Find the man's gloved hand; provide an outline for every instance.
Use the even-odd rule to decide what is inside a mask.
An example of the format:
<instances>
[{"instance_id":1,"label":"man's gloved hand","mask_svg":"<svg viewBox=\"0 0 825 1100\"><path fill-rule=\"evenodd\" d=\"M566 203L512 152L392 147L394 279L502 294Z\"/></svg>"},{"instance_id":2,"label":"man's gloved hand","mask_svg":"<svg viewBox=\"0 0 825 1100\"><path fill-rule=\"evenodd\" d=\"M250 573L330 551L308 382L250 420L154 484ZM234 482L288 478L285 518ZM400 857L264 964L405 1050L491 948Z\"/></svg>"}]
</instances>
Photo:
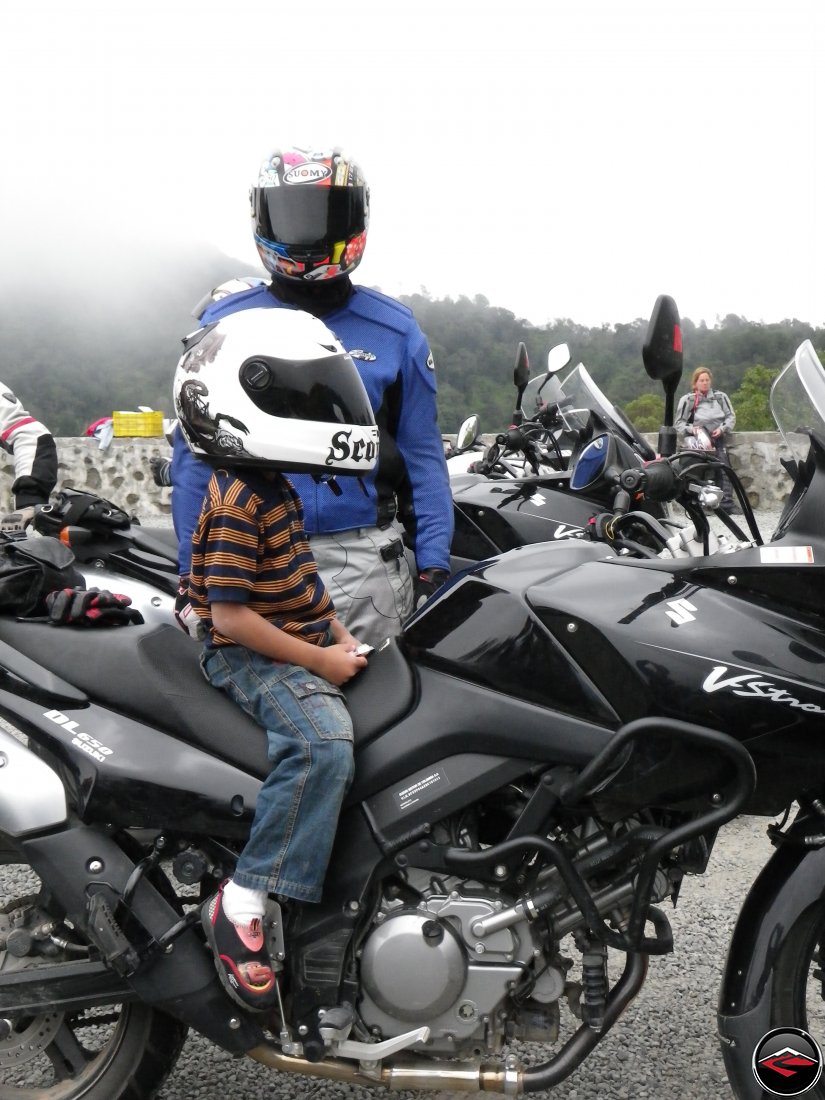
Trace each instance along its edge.
<instances>
[{"instance_id":1,"label":"man's gloved hand","mask_svg":"<svg viewBox=\"0 0 825 1100\"><path fill-rule=\"evenodd\" d=\"M190 601L188 593L188 578L182 576L175 602L174 613L177 624L187 634L196 641L202 641L206 634L206 628L202 621L195 611Z\"/></svg>"},{"instance_id":2,"label":"man's gloved hand","mask_svg":"<svg viewBox=\"0 0 825 1100\"><path fill-rule=\"evenodd\" d=\"M44 598L49 622L56 625L113 626L144 622L143 616L136 610L130 607L131 598L121 594L114 594L107 590L71 588L64 588L50 593Z\"/></svg>"},{"instance_id":3,"label":"man's gloved hand","mask_svg":"<svg viewBox=\"0 0 825 1100\"><path fill-rule=\"evenodd\" d=\"M171 460L160 456L154 456L148 460L154 483L160 487L171 486Z\"/></svg>"},{"instance_id":4,"label":"man's gloved hand","mask_svg":"<svg viewBox=\"0 0 825 1100\"><path fill-rule=\"evenodd\" d=\"M449 578L450 574L448 570L435 568L421 570L414 584L414 601L416 610L424 604Z\"/></svg>"},{"instance_id":5,"label":"man's gloved hand","mask_svg":"<svg viewBox=\"0 0 825 1100\"><path fill-rule=\"evenodd\" d=\"M33 520L35 514L35 510L34 506L28 506L11 513L0 516L0 532L11 534L23 532Z\"/></svg>"}]
</instances>

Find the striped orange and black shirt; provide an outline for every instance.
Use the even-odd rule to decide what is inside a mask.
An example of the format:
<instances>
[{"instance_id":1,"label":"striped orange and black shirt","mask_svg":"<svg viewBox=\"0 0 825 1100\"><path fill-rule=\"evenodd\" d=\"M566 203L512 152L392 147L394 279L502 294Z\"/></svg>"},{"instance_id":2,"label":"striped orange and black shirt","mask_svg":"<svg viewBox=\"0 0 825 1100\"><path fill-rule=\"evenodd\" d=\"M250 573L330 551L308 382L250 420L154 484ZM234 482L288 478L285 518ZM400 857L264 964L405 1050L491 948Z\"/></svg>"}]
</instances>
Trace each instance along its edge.
<instances>
[{"instance_id":1,"label":"striped orange and black shirt","mask_svg":"<svg viewBox=\"0 0 825 1100\"><path fill-rule=\"evenodd\" d=\"M217 646L235 644L214 630L208 610L212 602L242 602L281 629L316 644L325 637L330 620L334 617L334 605L319 575L303 525L303 505L288 479L278 473L270 480L253 471L241 473L219 469L211 477L194 536L189 592L194 609L210 628L210 641Z\"/></svg>"}]
</instances>

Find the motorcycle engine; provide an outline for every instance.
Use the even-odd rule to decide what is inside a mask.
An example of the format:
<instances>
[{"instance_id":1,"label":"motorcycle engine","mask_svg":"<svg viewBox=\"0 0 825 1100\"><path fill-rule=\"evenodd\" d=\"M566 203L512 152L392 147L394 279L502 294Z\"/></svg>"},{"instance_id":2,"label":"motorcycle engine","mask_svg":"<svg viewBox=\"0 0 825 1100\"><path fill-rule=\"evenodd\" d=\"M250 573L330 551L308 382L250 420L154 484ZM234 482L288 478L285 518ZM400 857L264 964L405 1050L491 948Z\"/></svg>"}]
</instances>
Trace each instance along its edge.
<instances>
[{"instance_id":1,"label":"motorcycle engine","mask_svg":"<svg viewBox=\"0 0 825 1100\"><path fill-rule=\"evenodd\" d=\"M500 1048L503 1037L552 1041L558 1020L557 1000L565 990L565 976L559 968L544 967L542 951L527 920L478 938L471 929L476 920L499 912L510 900L476 892L464 882L447 882L447 892L428 890L417 906L385 898L363 945L360 962L363 997L359 1005L360 1017L373 1034L386 1039L426 1024L432 1032L426 1049L442 1054L489 1053ZM509 997L538 959L541 972L531 989L529 1002L516 1007Z\"/></svg>"}]
</instances>

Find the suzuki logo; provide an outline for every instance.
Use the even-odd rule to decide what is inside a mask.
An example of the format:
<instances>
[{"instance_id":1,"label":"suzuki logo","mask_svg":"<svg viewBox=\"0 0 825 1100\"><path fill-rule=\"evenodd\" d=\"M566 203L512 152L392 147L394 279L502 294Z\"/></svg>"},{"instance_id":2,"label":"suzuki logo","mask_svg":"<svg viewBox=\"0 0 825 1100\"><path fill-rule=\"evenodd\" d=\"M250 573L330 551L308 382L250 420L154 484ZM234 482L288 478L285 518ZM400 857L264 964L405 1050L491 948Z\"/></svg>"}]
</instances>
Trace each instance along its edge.
<instances>
[{"instance_id":1,"label":"suzuki logo","mask_svg":"<svg viewBox=\"0 0 825 1100\"><path fill-rule=\"evenodd\" d=\"M696 617L693 613L698 608L686 599L677 599L679 600L669 601L667 605L671 610L666 612L667 616L677 625L683 625L691 621L695 621Z\"/></svg>"}]
</instances>

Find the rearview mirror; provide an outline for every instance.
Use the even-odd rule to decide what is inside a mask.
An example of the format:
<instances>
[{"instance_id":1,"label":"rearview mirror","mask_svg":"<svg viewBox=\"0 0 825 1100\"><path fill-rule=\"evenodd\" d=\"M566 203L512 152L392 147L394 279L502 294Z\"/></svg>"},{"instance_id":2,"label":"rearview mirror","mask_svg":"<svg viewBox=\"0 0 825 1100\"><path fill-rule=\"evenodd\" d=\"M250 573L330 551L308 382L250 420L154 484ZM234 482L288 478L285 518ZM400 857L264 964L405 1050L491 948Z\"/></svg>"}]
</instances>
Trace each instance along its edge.
<instances>
[{"instance_id":1,"label":"rearview mirror","mask_svg":"<svg viewBox=\"0 0 825 1100\"><path fill-rule=\"evenodd\" d=\"M658 452L662 457L668 457L676 453L676 433L673 426L674 422L675 394L683 371L683 353L680 317L675 301L669 295L660 295L657 299L650 319L642 353L644 366L649 376L662 382L665 399L664 421L659 433Z\"/></svg>"},{"instance_id":2,"label":"rearview mirror","mask_svg":"<svg viewBox=\"0 0 825 1100\"><path fill-rule=\"evenodd\" d=\"M651 378L662 381L667 389L672 379L673 389L677 387L683 371L683 359L682 338L679 313L675 301L670 296L660 295L657 299L649 322L645 342L642 349L643 361L646 371Z\"/></svg>"},{"instance_id":3,"label":"rearview mirror","mask_svg":"<svg viewBox=\"0 0 825 1100\"><path fill-rule=\"evenodd\" d=\"M456 435L455 446L455 452L462 452L470 449L475 443L479 436L480 422L478 415L473 414L461 424Z\"/></svg>"},{"instance_id":4,"label":"rearview mirror","mask_svg":"<svg viewBox=\"0 0 825 1100\"><path fill-rule=\"evenodd\" d=\"M571 355L569 347L567 343L561 343L551 348L548 353L547 362L547 373L552 374L557 373L566 367L569 363L571 359Z\"/></svg>"},{"instance_id":5,"label":"rearview mirror","mask_svg":"<svg viewBox=\"0 0 825 1100\"><path fill-rule=\"evenodd\" d=\"M522 389L526 385L529 380L530 372L529 360L525 342L520 342L518 346L516 360L513 375L513 382L516 387Z\"/></svg>"},{"instance_id":6,"label":"rearview mirror","mask_svg":"<svg viewBox=\"0 0 825 1100\"><path fill-rule=\"evenodd\" d=\"M521 341L518 346L516 360L513 375L513 380L517 390L517 395L513 417L514 424L520 424L522 419L521 404L523 394L529 380L530 371L528 355L525 343Z\"/></svg>"}]
</instances>

